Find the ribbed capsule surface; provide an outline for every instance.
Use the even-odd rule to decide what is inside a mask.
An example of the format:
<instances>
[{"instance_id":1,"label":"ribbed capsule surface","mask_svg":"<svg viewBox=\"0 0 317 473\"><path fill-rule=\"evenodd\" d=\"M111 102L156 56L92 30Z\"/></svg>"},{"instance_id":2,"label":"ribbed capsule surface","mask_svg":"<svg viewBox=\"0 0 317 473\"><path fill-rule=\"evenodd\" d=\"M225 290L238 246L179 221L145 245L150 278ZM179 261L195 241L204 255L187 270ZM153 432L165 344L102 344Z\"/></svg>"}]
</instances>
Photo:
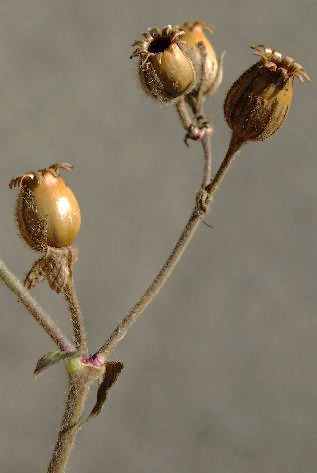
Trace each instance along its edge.
<instances>
[{"instance_id":1,"label":"ribbed capsule surface","mask_svg":"<svg viewBox=\"0 0 317 473\"><path fill-rule=\"evenodd\" d=\"M145 91L155 99L165 103L172 102L176 99L190 92L196 84L197 76L197 71L184 42L181 40L185 32L178 27L169 25L161 31L157 28L150 29L143 35L144 39L136 41L132 44L138 47L130 57L139 57L139 66L138 70L141 83Z\"/></svg>"},{"instance_id":2,"label":"ribbed capsule surface","mask_svg":"<svg viewBox=\"0 0 317 473\"><path fill-rule=\"evenodd\" d=\"M261 45L252 48L256 50L255 54L261 56L261 60L244 72L229 90L224 103L224 112L226 120L234 135L242 141L251 140L263 140L274 134L281 126L286 118L292 101L294 77L298 77L301 81L310 80L301 65L294 63L292 58L287 57L283 59L280 53L265 46Z\"/></svg>"},{"instance_id":3,"label":"ribbed capsule surface","mask_svg":"<svg viewBox=\"0 0 317 473\"><path fill-rule=\"evenodd\" d=\"M53 247L59 248L70 245L78 234L81 222L80 209L76 198L71 190L59 175L55 175L49 171L43 172L40 179L27 178L22 181L17 201L16 212L16 216L21 235L28 244L35 249L40 249L46 244Z\"/></svg>"},{"instance_id":4,"label":"ribbed capsule surface","mask_svg":"<svg viewBox=\"0 0 317 473\"><path fill-rule=\"evenodd\" d=\"M205 31L213 34L213 27L209 24L197 21L193 23L185 22L182 28L185 32L185 34L182 38L188 47L193 49L194 61L202 67L201 61L202 57L201 52L197 47L198 43L203 43L206 49L206 57L205 72L206 76L203 93L205 95L209 95L213 88L218 72L218 61L216 53L212 45L205 34Z\"/></svg>"}]
</instances>

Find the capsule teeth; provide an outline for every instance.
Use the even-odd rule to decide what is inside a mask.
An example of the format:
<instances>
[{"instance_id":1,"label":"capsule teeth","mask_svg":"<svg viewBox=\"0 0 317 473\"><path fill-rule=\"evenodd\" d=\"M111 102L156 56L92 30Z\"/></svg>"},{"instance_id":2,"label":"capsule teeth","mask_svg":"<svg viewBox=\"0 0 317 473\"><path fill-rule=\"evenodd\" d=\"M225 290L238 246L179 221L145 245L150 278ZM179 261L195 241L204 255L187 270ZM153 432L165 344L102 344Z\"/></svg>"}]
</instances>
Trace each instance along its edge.
<instances>
[{"instance_id":1,"label":"capsule teeth","mask_svg":"<svg viewBox=\"0 0 317 473\"><path fill-rule=\"evenodd\" d=\"M264 60L264 66L268 69L272 71L276 71L277 69L277 65L271 61Z\"/></svg>"},{"instance_id":2,"label":"capsule teeth","mask_svg":"<svg viewBox=\"0 0 317 473\"><path fill-rule=\"evenodd\" d=\"M288 69L291 64L294 63L294 59L292 57L288 56L286 56L286 58L285 56L281 62L281 66L286 67Z\"/></svg>"},{"instance_id":3,"label":"capsule teeth","mask_svg":"<svg viewBox=\"0 0 317 473\"><path fill-rule=\"evenodd\" d=\"M129 58L131 59L140 55L142 51L139 49L137 49L133 51Z\"/></svg>"},{"instance_id":4,"label":"capsule teeth","mask_svg":"<svg viewBox=\"0 0 317 473\"><path fill-rule=\"evenodd\" d=\"M197 21L192 25L195 26L201 26L202 29L212 34L215 32L215 29L213 25L209 23L202 21Z\"/></svg>"},{"instance_id":5,"label":"capsule teeth","mask_svg":"<svg viewBox=\"0 0 317 473\"><path fill-rule=\"evenodd\" d=\"M148 56L151 54L147 52L147 51L142 48L137 48L139 49L134 50L130 57L130 59L134 58L135 57L141 57L145 55Z\"/></svg>"},{"instance_id":6,"label":"capsule teeth","mask_svg":"<svg viewBox=\"0 0 317 473\"><path fill-rule=\"evenodd\" d=\"M148 32L144 32L143 34L142 32L142 36L144 36L144 37L149 44L153 39L152 35Z\"/></svg>"},{"instance_id":7,"label":"capsule teeth","mask_svg":"<svg viewBox=\"0 0 317 473\"><path fill-rule=\"evenodd\" d=\"M260 56L262 58L266 59L266 57L262 49L262 46L256 46L252 45L249 47L255 51L252 54L256 56Z\"/></svg>"},{"instance_id":8,"label":"capsule teeth","mask_svg":"<svg viewBox=\"0 0 317 473\"><path fill-rule=\"evenodd\" d=\"M280 63L282 58L282 54L279 51L275 50L272 53L272 60L273 60L278 63Z\"/></svg>"},{"instance_id":9,"label":"capsule teeth","mask_svg":"<svg viewBox=\"0 0 317 473\"><path fill-rule=\"evenodd\" d=\"M172 43L176 41L182 36L186 33L183 31L177 31L175 32L171 35L171 39L170 37Z\"/></svg>"},{"instance_id":10,"label":"capsule teeth","mask_svg":"<svg viewBox=\"0 0 317 473\"><path fill-rule=\"evenodd\" d=\"M146 41L140 40L136 40L138 41L133 41L135 42L131 45L134 46L139 46L139 47L144 49L145 50L146 50L148 46L148 42Z\"/></svg>"},{"instance_id":11,"label":"capsule teeth","mask_svg":"<svg viewBox=\"0 0 317 473\"><path fill-rule=\"evenodd\" d=\"M205 31L210 32L208 33L213 34L215 32L215 28L214 25L213 25L209 23L204 23L203 29L204 27Z\"/></svg>"},{"instance_id":12,"label":"capsule teeth","mask_svg":"<svg viewBox=\"0 0 317 473\"><path fill-rule=\"evenodd\" d=\"M203 30L208 32L212 34L214 33L215 29L213 25L209 23L202 21L199 20L192 23L188 22L184 22L183 27L184 29L189 31L193 31L195 27L199 27Z\"/></svg>"},{"instance_id":13,"label":"capsule teeth","mask_svg":"<svg viewBox=\"0 0 317 473\"><path fill-rule=\"evenodd\" d=\"M301 75L302 75L303 79L307 81L308 82L312 81L311 80L309 76L306 72L303 71Z\"/></svg>"},{"instance_id":14,"label":"capsule teeth","mask_svg":"<svg viewBox=\"0 0 317 473\"><path fill-rule=\"evenodd\" d=\"M285 67L281 67L280 66L279 71L281 74L284 80L288 79L289 75L287 69L283 68Z\"/></svg>"},{"instance_id":15,"label":"capsule teeth","mask_svg":"<svg viewBox=\"0 0 317 473\"><path fill-rule=\"evenodd\" d=\"M301 81L299 82L306 82L304 81L310 82L310 78L301 65L297 63L293 62L289 65L288 69L288 73L290 76L292 75L296 77Z\"/></svg>"},{"instance_id":16,"label":"capsule teeth","mask_svg":"<svg viewBox=\"0 0 317 473\"><path fill-rule=\"evenodd\" d=\"M249 47L255 51L253 54L261 57L267 60L271 61L272 57L272 49L271 49L266 46L262 44L263 45L256 45L258 46L252 45Z\"/></svg>"},{"instance_id":17,"label":"capsule teeth","mask_svg":"<svg viewBox=\"0 0 317 473\"><path fill-rule=\"evenodd\" d=\"M171 34L172 30L172 26L170 25L166 25L168 26L164 27L161 34L162 34L162 37L167 37Z\"/></svg>"},{"instance_id":18,"label":"capsule teeth","mask_svg":"<svg viewBox=\"0 0 317 473\"><path fill-rule=\"evenodd\" d=\"M249 47L255 51L253 54L261 57L261 60L264 66L270 70L274 71L278 70L284 79L294 76L298 78L301 82L310 81L310 79L308 75L300 64L294 62L293 58L289 56L282 57L282 55L279 51L270 49L264 45L260 45L256 46L253 45Z\"/></svg>"},{"instance_id":19,"label":"capsule teeth","mask_svg":"<svg viewBox=\"0 0 317 473\"><path fill-rule=\"evenodd\" d=\"M69 171L73 170L74 166L70 163L63 162L59 163L55 163L51 165L48 169L52 169L56 171L59 169L63 169ZM42 170L45 171L46 171L46 169Z\"/></svg>"},{"instance_id":20,"label":"capsule teeth","mask_svg":"<svg viewBox=\"0 0 317 473\"><path fill-rule=\"evenodd\" d=\"M35 177L35 173L31 172L29 173L27 173L18 175L11 179L11 180L9 183L9 188L11 189L17 187L18 187L21 189L23 188L24 182L24 181L28 180L29 181L34 179Z\"/></svg>"},{"instance_id":21,"label":"capsule teeth","mask_svg":"<svg viewBox=\"0 0 317 473\"><path fill-rule=\"evenodd\" d=\"M152 27L154 28L149 28L148 32L152 37L154 40L158 35L159 37L160 31L158 27L157 27Z\"/></svg>"},{"instance_id":22,"label":"capsule teeth","mask_svg":"<svg viewBox=\"0 0 317 473\"><path fill-rule=\"evenodd\" d=\"M300 80L300 82L304 83L305 81L310 82L311 80L307 73L302 69L301 71L296 71L294 75Z\"/></svg>"},{"instance_id":23,"label":"capsule teeth","mask_svg":"<svg viewBox=\"0 0 317 473\"><path fill-rule=\"evenodd\" d=\"M20 176L16 176L10 180L9 184L9 188L12 189L16 187L20 186L20 184L23 178L23 175L18 175Z\"/></svg>"}]
</instances>

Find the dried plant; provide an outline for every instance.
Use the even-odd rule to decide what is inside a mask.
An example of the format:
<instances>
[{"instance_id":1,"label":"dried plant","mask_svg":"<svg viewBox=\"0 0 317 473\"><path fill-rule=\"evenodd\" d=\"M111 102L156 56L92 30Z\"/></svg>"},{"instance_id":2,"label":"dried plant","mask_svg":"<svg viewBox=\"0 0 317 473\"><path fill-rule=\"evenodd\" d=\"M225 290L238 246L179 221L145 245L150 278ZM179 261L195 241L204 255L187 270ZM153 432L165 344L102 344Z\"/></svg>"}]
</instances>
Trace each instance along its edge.
<instances>
[{"instance_id":1,"label":"dried plant","mask_svg":"<svg viewBox=\"0 0 317 473\"><path fill-rule=\"evenodd\" d=\"M167 103L175 106L185 133L184 140L187 146L190 140L201 142L203 153L203 166L201 183L188 222L166 261L146 290L102 346L93 354L89 353L84 319L73 281L73 274L79 251L72 245L80 227L80 210L75 196L59 174L61 170L71 171L72 165L65 163L58 163L36 172L27 172L12 179L9 188L18 187L16 218L21 236L33 250L39 252L40 256L29 270L23 286L4 263L0 260L0 276L2 280L53 340L58 347L57 351L47 353L37 362L34 377L61 360L64 364L69 378L68 394L57 441L52 454L47 471L51 473L64 473L77 434L86 422L99 414L110 390L123 368L123 363L110 360L111 354L130 328L153 300L172 273L198 227L210 211L214 196L242 145L249 140L258 141L264 140L276 132L284 122L292 101L294 79L298 78L302 82L310 79L303 68L288 56L284 57L277 51L263 45L250 46L261 59L241 75L229 90L224 103L225 118L232 131L232 136L224 159L213 177L211 142L213 131L212 123L205 113L205 101L217 91L222 79L222 55L218 58L205 33L213 33L213 26L198 21L180 26L169 25L161 30L155 27L142 34L143 38L132 43L136 48L130 58L137 58L140 82L147 94L160 103ZM33 298L29 290L46 279L54 292L64 294L73 328L73 341L69 340L50 317ZM95 381L98 385L96 402L90 414L83 419L83 412L88 391Z\"/></svg>"}]
</instances>

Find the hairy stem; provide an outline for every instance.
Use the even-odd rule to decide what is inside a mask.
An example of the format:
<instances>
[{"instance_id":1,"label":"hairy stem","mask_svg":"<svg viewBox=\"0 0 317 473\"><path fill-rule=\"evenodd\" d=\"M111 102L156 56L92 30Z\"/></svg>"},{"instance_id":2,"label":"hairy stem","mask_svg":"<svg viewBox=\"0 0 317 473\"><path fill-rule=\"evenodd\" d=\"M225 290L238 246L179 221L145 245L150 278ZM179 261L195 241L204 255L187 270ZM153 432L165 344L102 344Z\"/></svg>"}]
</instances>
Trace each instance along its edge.
<instances>
[{"instance_id":1,"label":"hairy stem","mask_svg":"<svg viewBox=\"0 0 317 473\"><path fill-rule=\"evenodd\" d=\"M183 253L186 247L199 225L201 216L197 208L195 207L177 243L169 257L163 266L146 291L126 316L120 323L104 344L96 354L100 360L103 356L105 360L112 351L126 334L128 330L153 300L169 277L172 273Z\"/></svg>"},{"instance_id":2,"label":"hairy stem","mask_svg":"<svg viewBox=\"0 0 317 473\"><path fill-rule=\"evenodd\" d=\"M52 339L60 349L62 351L75 351L75 347L68 339L61 330L32 296L31 294L0 259L0 278L9 289L15 294L18 299Z\"/></svg>"},{"instance_id":3,"label":"hairy stem","mask_svg":"<svg viewBox=\"0 0 317 473\"><path fill-rule=\"evenodd\" d=\"M243 142L239 139L232 137L225 157L222 162L215 176L210 184L206 187L206 191L208 195L213 196L220 186L222 181L225 176L237 153L240 149Z\"/></svg>"},{"instance_id":4,"label":"hairy stem","mask_svg":"<svg viewBox=\"0 0 317 473\"><path fill-rule=\"evenodd\" d=\"M101 360L106 360L109 355L124 337L129 329L143 313L148 305L150 304L173 272L183 253L198 227L201 221L203 216L207 214L209 205L212 199L214 194L219 187L233 160L242 143L232 139L229 146L227 153L219 169L211 183L206 188L205 183L205 172L203 178L202 187L197 196L197 201L194 209L180 237L170 255L148 288L130 311L119 324L95 355ZM205 161L210 159L209 155L210 145L206 146ZM210 141L210 134L208 138Z\"/></svg>"},{"instance_id":5,"label":"hairy stem","mask_svg":"<svg viewBox=\"0 0 317 473\"><path fill-rule=\"evenodd\" d=\"M178 113L179 118L183 126L186 131L193 125L193 121L189 113L188 112L185 101L183 97L181 97L177 103L176 105L176 109Z\"/></svg>"},{"instance_id":6,"label":"hairy stem","mask_svg":"<svg viewBox=\"0 0 317 473\"><path fill-rule=\"evenodd\" d=\"M69 389L64 412L56 444L53 451L48 468L47 473L64 473L72 449L74 445L75 439L78 432L77 425L80 420L88 393L90 385L90 383L87 377L78 375L70 378Z\"/></svg>"},{"instance_id":7,"label":"hairy stem","mask_svg":"<svg viewBox=\"0 0 317 473\"><path fill-rule=\"evenodd\" d=\"M202 145L204 153L204 165L203 174L202 187L205 188L209 185L212 179L212 159L211 138L212 130L211 128L208 130L206 130L206 134L202 140Z\"/></svg>"},{"instance_id":8,"label":"hairy stem","mask_svg":"<svg viewBox=\"0 0 317 473\"><path fill-rule=\"evenodd\" d=\"M71 277L69 281L64 288L64 295L67 302L70 315L73 327L76 349L80 351L81 355L87 356L88 352L86 333L83 313L82 313L79 300L74 285L73 279Z\"/></svg>"},{"instance_id":9,"label":"hairy stem","mask_svg":"<svg viewBox=\"0 0 317 473\"><path fill-rule=\"evenodd\" d=\"M203 216L207 214L213 195L219 187L241 144L231 140L227 153L219 169L211 183L206 187L206 173L204 169L201 188L196 197L196 204L184 229L172 252L161 269L148 288L94 356L101 365L107 358L137 319L143 314L146 308L153 300L172 273L199 225ZM64 473L77 434L82 424L79 423L90 385L90 380L85 375L71 378L69 391L58 439L51 458L47 473ZM211 162L211 143L203 143L205 161ZM208 133L206 138L210 141L211 133ZM68 293L68 299L72 299Z\"/></svg>"}]
</instances>

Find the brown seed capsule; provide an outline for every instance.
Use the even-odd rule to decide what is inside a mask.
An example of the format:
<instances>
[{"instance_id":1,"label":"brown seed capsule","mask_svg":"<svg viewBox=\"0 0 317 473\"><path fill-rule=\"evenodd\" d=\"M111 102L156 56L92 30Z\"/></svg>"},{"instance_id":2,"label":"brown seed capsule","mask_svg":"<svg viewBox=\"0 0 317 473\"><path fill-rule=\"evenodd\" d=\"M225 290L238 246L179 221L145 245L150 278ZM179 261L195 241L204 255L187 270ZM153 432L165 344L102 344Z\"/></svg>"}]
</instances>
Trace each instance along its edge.
<instances>
[{"instance_id":1,"label":"brown seed capsule","mask_svg":"<svg viewBox=\"0 0 317 473\"><path fill-rule=\"evenodd\" d=\"M260 56L261 60L245 71L229 90L224 105L224 112L227 123L233 132L233 136L241 141L252 140L263 140L274 134L282 125L287 115L293 97L293 82L295 76L302 82L310 80L303 68L290 57L282 58L282 54L263 45L250 47L255 50L254 54Z\"/></svg>"},{"instance_id":2,"label":"brown seed capsule","mask_svg":"<svg viewBox=\"0 0 317 473\"><path fill-rule=\"evenodd\" d=\"M206 37L205 32L213 33L214 29L212 25L199 21L192 23L185 22L181 28L186 32L182 39L188 47L193 49L193 53L194 61L198 64L200 64L200 70L204 66L201 64L202 54L199 48L197 47L198 43L203 43L206 50L206 56L204 68L204 73L205 75L202 93L203 95L207 96L216 91L221 81L222 75L222 71L219 70L218 65L218 60L214 48ZM219 74L221 71L221 77L219 81Z\"/></svg>"},{"instance_id":3,"label":"brown seed capsule","mask_svg":"<svg viewBox=\"0 0 317 473\"><path fill-rule=\"evenodd\" d=\"M182 36L186 33L178 26L167 25L161 32L157 27L148 30L148 32L142 34L144 39L136 41L132 44L138 48L132 53L131 57L139 57L139 75L141 83L145 91L154 98L166 103L175 101L178 98L188 93L195 87L197 79L197 68L192 60L190 52L182 40Z\"/></svg>"},{"instance_id":4,"label":"brown seed capsule","mask_svg":"<svg viewBox=\"0 0 317 473\"><path fill-rule=\"evenodd\" d=\"M48 246L59 248L71 245L79 231L81 221L79 205L71 189L67 187L63 179L59 176L58 169L61 168L68 170L72 169L72 166L66 163L60 163L54 165L47 169L20 175L10 181L10 188L18 185L20 189L17 201L16 210L16 217L21 235L28 244L33 248L37 250L42 250Z\"/></svg>"}]
</instances>

